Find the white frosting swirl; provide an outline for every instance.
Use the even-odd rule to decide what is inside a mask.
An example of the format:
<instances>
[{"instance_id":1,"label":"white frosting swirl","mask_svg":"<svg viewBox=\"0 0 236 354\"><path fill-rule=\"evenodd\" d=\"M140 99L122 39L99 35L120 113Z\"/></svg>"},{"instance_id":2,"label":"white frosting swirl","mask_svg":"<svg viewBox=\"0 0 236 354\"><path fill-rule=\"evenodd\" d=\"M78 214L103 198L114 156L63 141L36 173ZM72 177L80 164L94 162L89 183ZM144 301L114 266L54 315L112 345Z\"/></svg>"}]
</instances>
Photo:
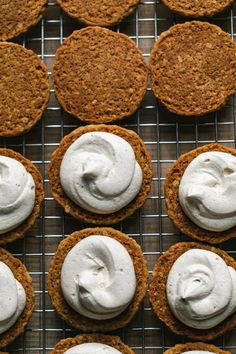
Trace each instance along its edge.
<instances>
[{"instance_id":1,"label":"white frosting swirl","mask_svg":"<svg viewBox=\"0 0 236 354\"><path fill-rule=\"evenodd\" d=\"M228 229L236 225L236 157L231 154L215 151L200 154L188 165L181 179L179 190L179 201L186 215L197 225L207 230L220 232Z\"/></svg>"},{"instance_id":2,"label":"white frosting swirl","mask_svg":"<svg viewBox=\"0 0 236 354\"><path fill-rule=\"evenodd\" d=\"M26 296L25 291L21 284L15 279L14 275L9 267L4 263L0 261L0 285L1 283L0 290L0 335L6 331L13 326L16 321L23 311L26 303Z\"/></svg>"},{"instance_id":3,"label":"white frosting swirl","mask_svg":"<svg viewBox=\"0 0 236 354\"><path fill-rule=\"evenodd\" d=\"M25 167L18 161L12 158L0 156L0 234L7 232L14 229L22 223L31 213L34 207L35 201L35 184L32 175L26 171Z\"/></svg>"},{"instance_id":4,"label":"white frosting swirl","mask_svg":"<svg viewBox=\"0 0 236 354\"><path fill-rule=\"evenodd\" d=\"M216 354L216 353L208 351L198 350L190 350L192 351L187 351L181 353L183 354Z\"/></svg>"},{"instance_id":5,"label":"white frosting swirl","mask_svg":"<svg viewBox=\"0 0 236 354\"><path fill-rule=\"evenodd\" d=\"M91 132L83 135L70 145L63 158L60 169L60 178L62 186L65 192L73 202L87 210L100 214L109 214L117 211L123 208L133 200L139 192L142 184L142 171L137 161L136 161L134 152L130 144L120 137L110 133L104 132Z\"/></svg>"},{"instance_id":6,"label":"white frosting swirl","mask_svg":"<svg viewBox=\"0 0 236 354\"><path fill-rule=\"evenodd\" d=\"M122 354L122 353L113 347L109 346L105 344L99 343L84 343L79 345L78 345L71 348L67 350L64 354Z\"/></svg>"},{"instance_id":7,"label":"white frosting swirl","mask_svg":"<svg viewBox=\"0 0 236 354\"><path fill-rule=\"evenodd\" d=\"M64 261L61 272L61 286L63 295L68 304L77 312L89 318L96 319L107 319L115 317L125 310L133 298L136 288L136 279L135 272L132 260L126 249L122 244L108 236L101 236L93 235L83 239L74 246L67 255Z\"/></svg>"},{"instance_id":8,"label":"white frosting swirl","mask_svg":"<svg viewBox=\"0 0 236 354\"><path fill-rule=\"evenodd\" d=\"M199 249L192 249L187 251L176 260L169 273L167 283L167 296L169 305L174 315L183 323L190 327L200 329L208 329L214 327L225 319L236 310L236 272L232 267L228 267L222 258L213 252Z\"/></svg>"}]
</instances>

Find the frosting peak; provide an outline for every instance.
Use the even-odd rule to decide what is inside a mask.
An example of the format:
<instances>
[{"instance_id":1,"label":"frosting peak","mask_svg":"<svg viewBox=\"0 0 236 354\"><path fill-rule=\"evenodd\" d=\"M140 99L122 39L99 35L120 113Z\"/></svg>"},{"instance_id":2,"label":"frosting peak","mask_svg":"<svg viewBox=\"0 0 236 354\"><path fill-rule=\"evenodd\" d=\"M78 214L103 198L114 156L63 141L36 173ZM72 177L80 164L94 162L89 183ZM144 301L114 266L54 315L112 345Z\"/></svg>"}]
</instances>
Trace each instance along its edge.
<instances>
[{"instance_id":1,"label":"frosting peak","mask_svg":"<svg viewBox=\"0 0 236 354\"><path fill-rule=\"evenodd\" d=\"M31 213L33 209L35 201L35 184L32 175L26 171L25 167L18 161L12 158L4 156L0 156L0 234L7 232L15 228L21 224Z\"/></svg>"},{"instance_id":2,"label":"frosting peak","mask_svg":"<svg viewBox=\"0 0 236 354\"><path fill-rule=\"evenodd\" d=\"M217 151L212 151L198 155L187 167L181 179L179 190L179 200L182 208L187 216L197 225L207 230L219 232L226 230L236 225L236 157L230 154Z\"/></svg>"},{"instance_id":3,"label":"frosting peak","mask_svg":"<svg viewBox=\"0 0 236 354\"><path fill-rule=\"evenodd\" d=\"M201 329L206 329L214 327L228 317L236 308L236 273L234 269L227 266L223 259L213 252L200 249L191 249L183 254L176 260L169 273L167 283L167 296L170 307L173 313L178 319L189 327Z\"/></svg>"},{"instance_id":4,"label":"frosting peak","mask_svg":"<svg viewBox=\"0 0 236 354\"><path fill-rule=\"evenodd\" d=\"M109 346L105 344L99 343L84 343L79 345L78 345L71 348L67 350L64 354L122 354L122 353L113 347Z\"/></svg>"},{"instance_id":5,"label":"frosting peak","mask_svg":"<svg viewBox=\"0 0 236 354\"><path fill-rule=\"evenodd\" d=\"M73 202L87 210L100 214L109 214L121 209L132 201L139 192L142 182L142 172L140 167L135 158L134 151L128 142L117 135L105 132L92 132L84 134L71 144L65 154L60 167L60 178L63 189Z\"/></svg>"},{"instance_id":6,"label":"frosting peak","mask_svg":"<svg viewBox=\"0 0 236 354\"><path fill-rule=\"evenodd\" d=\"M117 241L107 236L101 236L93 235L83 239L72 248L66 257L63 264L61 274L61 286L64 297L70 306L79 313L87 317L97 319L107 319L115 317L123 311L130 303L135 293L136 285L136 278L132 260L124 246Z\"/></svg>"},{"instance_id":7,"label":"frosting peak","mask_svg":"<svg viewBox=\"0 0 236 354\"><path fill-rule=\"evenodd\" d=\"M1 283L0 290L0 334L1 334L8 330L16 321L24 309L26 301L26 297L24 289L20 283L16 280L10 268L4 263L0 261L0 285Z\"/></svg>"}]
</instances>

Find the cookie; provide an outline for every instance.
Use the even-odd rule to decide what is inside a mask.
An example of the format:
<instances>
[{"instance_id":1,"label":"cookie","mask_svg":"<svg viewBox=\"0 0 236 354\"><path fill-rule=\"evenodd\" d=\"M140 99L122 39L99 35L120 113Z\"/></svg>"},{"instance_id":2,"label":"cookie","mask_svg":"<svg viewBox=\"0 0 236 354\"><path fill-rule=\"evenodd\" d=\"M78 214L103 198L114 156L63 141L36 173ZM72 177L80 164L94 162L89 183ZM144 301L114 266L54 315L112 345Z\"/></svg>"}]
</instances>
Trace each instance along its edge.
<instances>
[{"instance_id":1,"label":"cookie","mask_svg":"<svg viewBox=\"0 0 236 354\"><path fill-rule=\"evenodd\" d=\"M187 351L208 351L217 354L230 354L230 352L222 350L214 345L200 342L194 342L196 343L192 343L178 344L165 351L163 354L179 354L183 353Z\"/></svg>"},{"instance_id":2,"label":"cookie","mask_svg":"<svg viewBox=\"0 0 236 354\"><path fill-rule=\"evenodd\" d=\"M8 345L18 337L24 330L33 312L34 306L34 291L31 278L26 268L22 262L11 255L9 252L2 248L0 248L0 261L4 262L11 270L15 278L20 282L24 289L26 294L26 304L24 309L22 313L13 326L8 330L0 335L0 349Z\"/></svg>"},{"instance_id":3,"label":"cookie","mask_svg":"<svg viewBox=\"0 0 236 354\"><path fill-rule=\"evenodd\" d=\"M31 228L40 214L40 210L44 195L43 183L42 178L37 168L33 164L33 163L20 154L10 149L0 148L0 156L4 156L12 158L22 163L26 170L32 175L35 185L35 204L33 209L31 213L27 219L21 224L19 226L12 230L0 235L0 246L14 241L23 237L27 231Z\"/></svg>"},{"instance_id":4,"label":"cookie","mask_svg":"<svg viewBox=\"0 0 236 354\"><path fill-rule=\"evenodd\" d=\"M131 215L144 204L151 187L152 175L152 167L151 160L145 145L138 135L134 132L118 126L106 125L87 125L89 126L80 127L75 130L63 138L58 148L53 152L48 172L49 181L52 194L56 201L64 208L65 212L71 215L75 218L87 223L99 225L109 225L117 223ZM130 144L134 151L136 159L141 167L143 176L143 181L139 192L135 199L134 199L127 205L121 209L111 214L104 215L95 213L84 209L76 204L65 194L60 181L60 168L64 155L73 142L84 134L89 132L106 132L114 134L126 140Z\"/></svg>"},{"instance_id":5,"label":"cookie","mask_svg":"<svg viewBox=\"0 0 236 354\"><path fill-rule=\"evenodd\" d=\"M44 10L47 4L47 0L29 0L31 1L23 0L12 0L10 1L0 0L0 40L5 41L21 35L27 31L31 27L37 24L41 17Z\"/></svg>"},{"instance_id":6,"label":"cookie","mask_svg":"<svg viewBox=\"0 0 236 354\"><path fill-rule=\"evenodd\" d=\"M179 335L187 337L196 340L208 341L222 335L232 329L236 324L236 313L233 314L216 326L210 329L202 330L188 327L177 319L172 313L168 304L166 289L167 280L170 270L177 259L184 253L189 250L194 248L206 250L213 252L220 256L225 262L229 266L236 270L236 261L224 251L216 248L212 246L194 242L182 242L174 245L159 258L156 263L153 270L151 284L150 282L149 291L150 301L154 312L165 325L173 332Z\"/></svg>"},{"instance_id":7,"label":"cookie","mask_svg":"<svg viewBox=\"0 0 236 354\"><path fill-rule=\"evenodd\" d=\"M141 302L145 296L147 285L147 267L146 262L140 247L135 241L126 235L112 228L90 228L75 232L65 239L60 243L54 257L52 258L49 269L47 282L48 286L48 291L53 305L56 311L60 316L64 320L72 327L86 331L101 331L105 332L114 330L126 326L132 319L139 308ZM78 313L68 305L63 297L60 282L62 265L69 251L80 241L91 235L101 235L110 237L121 243L127 250L133 262L136 278L136 291L133 300L127 308L119 315L113 318L105 320L101 320L91 319Z\"/></svg>"},{"instance_id":8,"label":"cookie","mask_svg":"<svg viewBox=\"0 0 236 354\"><path fill-rule=\"evenodd\" d=\"M139 106L146 91L147 85L148 71L141 52L130 38L123 34L99 27L86 27L71 34L58 49L56 55L56 59L53 70L53 77L55 92L58 100L65 111L88 123L105 123L122 119L131 115L136 111Z\"/></svg>"},{"instance_id":9,"label":"cookie","mask_svg":"<svg viewBox=\"0 0 236 354\"><path fill-rule=\"evenodd\" d=\"M193 21L175 25L167 31L162 33L158 40L155 42L150 57L149 64L152 81L152 87L154 94L167 109L176 114L186 116L200 116L220 109L231 95L235 93L236 89L236 45L231 39L229 35L216 26L206 22Z\"/></svg>"},{"instance_id":10,"label":"cookie","mask_svg":"<svg viewBox=\"0 0 236 354\"><path fill-rule=\"evenodd\" d=\"M121 0L118 2L115 0L111 0L107 1L103 0L96 0L92 2L85 2L81 0L77 1L73 0L57 0L58 3L67 14L72 17L87 25L107 26L111 26L117 24L134 11L135 8L139 2L139 0Z\"/></svg>"},{"instance_id":11,"label":"cookie","mask_svg":"<svg viewBox=\"0 0 236 354\"><path fill-rule=\"evenodd\" d=\"M236 237L236 226L228 230L217 233L212 231L205 230L194 223L187 217L182 208L179 201L179 187L180 181L183 175L185 170L192 160L199 155L206 152L213 151L218 151L228 153L236 157L236 150L219 144L208 144L193 150L185 154L181 155L179 159L171 166L167 174L165 182L164 190L165 200L167 211L169 217L180 230L185 234L195 239L213 244L216 244L227 240L233 237Z\"/></svg>"},{"instance_id":12,"label":"cookie","mask_svg":"<svg viewBox=\"0 0 236 354\"><path fill-rule=\"evenodd\" d=\"M77 337L64 339L58 342L54 349L52 350L50 354L61 354L65 353L65 351L75 346L85 343L100 343L108 345L116 349L122 353L123 354L134 354L134 352L128 346L124 344L118 336L112 336L100 334L82 334L80 335L75 336Z\"/></svg>"},{"instance_id":13,"label":"cookie","mask_svg":"<svg viewBox=\"0 0 236 354\"><path fill-rule=\"evenodd\" d=\"M41 117L48 103L50 91L49 90L48 76L46 67L38 57L37 55L30 50L26 49L20 45L12 43L0 43L0 70L1 74L0 79L0 88L1 92L0 99L0 136L5 137L12 137L29 131Z\"/></svg>"},{"instance_id":14,"label":"cookie","mask_svg":"<svg viewBox=\"0 0 236 354\"><path fill-rule=\"evenodd\" d=\"M163 3L171 10L183 16L192 17L196 17L194 18L206 16L210 17L218 13L223 11L229 7L233 2L233 0L193 0L162 0Z\"/></svg>"}]
</instances>

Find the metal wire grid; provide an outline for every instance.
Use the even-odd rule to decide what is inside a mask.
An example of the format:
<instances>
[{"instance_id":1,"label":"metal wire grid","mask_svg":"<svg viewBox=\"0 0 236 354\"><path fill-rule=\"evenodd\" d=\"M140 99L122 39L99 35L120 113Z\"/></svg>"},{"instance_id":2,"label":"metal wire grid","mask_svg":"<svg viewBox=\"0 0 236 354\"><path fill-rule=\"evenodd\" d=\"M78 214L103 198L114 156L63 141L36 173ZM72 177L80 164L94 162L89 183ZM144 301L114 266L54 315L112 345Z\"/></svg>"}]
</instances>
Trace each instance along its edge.
<instances>
[{"instance_id":1,"label":"metal wire grid","mask_svg":"<svg viewBox=\"0 0 236 354\"><path fill-rule=\"evenodd\" d=\"M76 335L76 331L68 327L53 311L46 287L46 279L49 262L59 242L73 231L87 226L64 214L61 208L56 204L51 196L48 184L47 171L52 151L57 147L62 137L70 132L79 125L78 120L63 113L56 100L52 87L50 102L42 120L27 134L21 137L0 140L0 145L18 151L35 163L43 175L46 194L41 216L26 238L6 247L15 255L23 260L32 276L36 295L36 308L25 334L13 343L8 349L11 354L20 353L31 354L48 353L61 338ZM122 126L134 130L142 137L151 155L154 174L151 193L144 207L134 215L115 227L133 237L141 245L151 271L158 256L172 244L186 238L182 236L167 217L163 193L163 183L168 167L180 154L203 144L217 142L236 147L236 110L234 98L230 99L224 108L214 114L198 119L176 117L157 103L149 87L138 112L133 117L120 122ZM130 36L143 52L145 58L148 59L154 40L174 23L186 20L171 13L157 0L142 0L134 13L114 29ZM17 42L35 51L47 65L50 77L56 49L73 30L80 28L79 24L62 13L55 1L50 0L42 21ZM181 338L169 333L153 314L147 296L143 305L136 317L128 327L115 333L120 335L126 343L132 347L135 353L158 354L174 344L186 341L186 338ZM234 7L211 20L234 37L236 7ZM214 342L236 354L236 340L233 329L228 335ZM236 241L229 241L222 246L233 256L236 252Z\"/></svg>"}]
</instances>

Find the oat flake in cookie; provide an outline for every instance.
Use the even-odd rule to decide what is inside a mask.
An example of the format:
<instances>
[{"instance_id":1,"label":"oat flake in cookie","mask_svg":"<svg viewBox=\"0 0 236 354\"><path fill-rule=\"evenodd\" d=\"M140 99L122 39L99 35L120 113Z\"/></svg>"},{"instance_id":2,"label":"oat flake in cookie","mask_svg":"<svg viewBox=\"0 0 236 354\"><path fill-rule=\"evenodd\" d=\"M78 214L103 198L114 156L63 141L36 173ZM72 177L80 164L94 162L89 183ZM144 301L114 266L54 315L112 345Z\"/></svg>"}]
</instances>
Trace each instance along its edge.
<instances>
[{"instance_id":1,"label":"oat flake in cookie","mask_svg":"<svg viewBox=\"0 0 236 354\"><path fill-rule=\"evenodd\" d=\"M234 0L162 0L163 3L171 10L179 14L184 16L195 17L212 16L218 13L223 11L227 8L232 4Z\"/></svg>"},{"instance_id":2,"label":"oat flake in cookie","mask_svg":"<svg viewBox=\"0 0 236 354\"><path fill-rule=\"evenodd\" d=\"M4 41L11 39L24 33L31 27L35 25L39 21L48 1L46 0L0 0L0 40Z\"/></svg>"},{"instance_id":3,"label":"oat flake in cookie","mask_svg":"<svg viewBox=\"0 0 236 354\"><path fill-rule=\"evenodd\" d=\"M0 42L0 93L0 136L5 137L12 137L29 131L41 117L47 105L49 98L49 87L47 69L46 67L36 54L20 45L14 43Z\"/></svg>"},{"instance_id":4,"label":"oat flake in cookie","mask_svg":"<svg viewBox=\"0 0 236 354\"><path fill-rule=\"evenodd\" d=\"M219 27L205 22L194 21L175 25L167 31L162 33L158 40L156 41L152 50L149 63L152 81L152 87L154 94L164 106L174 113L186 116L200 116L220 109L231 95L235 93L236 89L236 44L231 40L230 36Z\"/></svg>"},{"instance_id":5,"label":"oat flake in cookie","mask_svg":"<svg viewBox=\"0 0 236 354\"><path fill-rule=\"evenodd\" d=\"M131 115L136 111L139 106L146 91L148 72L146 63L140 50L136 47L134 42L128 36L100 27L88 27L81 30L75 31L64 41L57 51L56 55L56 59L53 70L53 78L56 96L65 111L88 123L104 123L122 119Z\"/></svg>"},{"instance_id":6,"label":"oat flake in cookie","mask_svg":"<svg viewBox=\"0 0 236 354\"><path fill-rule=\"evenodd\" d=\"M81 0L57 0L58 3L62 8L69 16L73 17L83 23L88 25L109 26L115 25L130 14L132 13L139 1L140 0L89 0L85 1Z\"/></svg>"}]
</instances>

